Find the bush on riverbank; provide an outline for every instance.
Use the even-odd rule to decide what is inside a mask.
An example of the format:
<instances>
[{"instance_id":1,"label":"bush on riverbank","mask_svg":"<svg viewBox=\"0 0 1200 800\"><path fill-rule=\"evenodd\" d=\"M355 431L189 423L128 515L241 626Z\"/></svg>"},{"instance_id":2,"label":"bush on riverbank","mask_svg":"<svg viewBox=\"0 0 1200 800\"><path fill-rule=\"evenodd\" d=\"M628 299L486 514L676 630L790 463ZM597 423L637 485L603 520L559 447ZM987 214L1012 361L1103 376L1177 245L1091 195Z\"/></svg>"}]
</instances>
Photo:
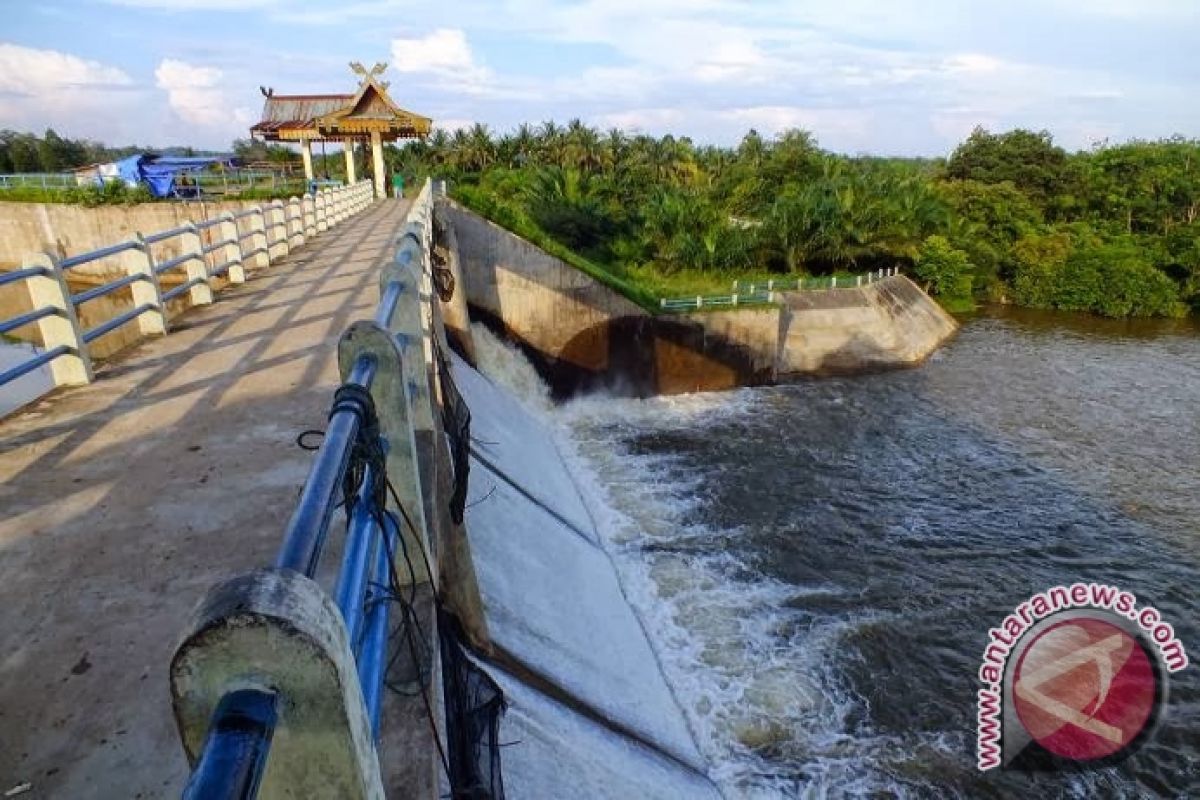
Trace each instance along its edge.
<instances>
[{"instance_id":1,"label":"bush on riverbank","mask_svg":"<svg viewBox=\"0 0 1200 800\"><path fill-rule=\"evenodd\" d=\"M647 295L727 293L732 278L859 273L898 266L924 280L948 307L968 308L975 299L1010 300L1037 307L1074 309L1109 315L1175 315L1188 304L1200 312L1200 142L1181 139L1099 146L1087 152L1067 153L1046 134L1019 130L997 135L978 129L945 160L847 157L820 150L811 135L793 129L769 141L751 130L735 148L697 146L686 138L600 133L577 121L523 127L497 138L482 124L450 135L442 132L389 153L390 166L409 177L431 172L449 178L455 198L646 305ZM1061 235L1071 238L1069 251L1056 260L1039 261L1035 251Z\"/></svg>"},{"instance_id":2,"label":"bush on riverbank","mask_svg":"<svg viewBox=\"0 0 1200 800\"><path fill-rule=\"evenodd\" d=\"M103 185L91 184L79 186L56 188L47 188L27 186L10 188L0 191L0 201L76 204L91 207L106 205L124 205L154 201L148 188L142 185L130 187L120 181L107 181Z\"/></svg>"}]
</instances>

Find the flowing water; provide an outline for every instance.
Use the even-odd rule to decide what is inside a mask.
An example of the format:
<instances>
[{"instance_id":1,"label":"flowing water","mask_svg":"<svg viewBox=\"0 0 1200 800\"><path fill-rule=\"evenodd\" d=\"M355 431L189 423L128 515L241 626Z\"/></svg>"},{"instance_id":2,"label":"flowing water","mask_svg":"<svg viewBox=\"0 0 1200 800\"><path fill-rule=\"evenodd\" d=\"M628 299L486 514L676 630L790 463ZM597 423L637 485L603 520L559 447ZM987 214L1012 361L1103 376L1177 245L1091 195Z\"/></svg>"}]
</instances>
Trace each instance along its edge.
<instances>
[{"instance_id":1,"label":"flowing water","mask_svg":"<svg viewBox=\"0 0 1200 800\"><path fill-rule=\"evenodd\" d=\"M736 391L639 400L587 397L550 410L630 596L641 614L718 783L729 797L862 796L1200 796L1200 662L1172 676L1167 717L1150 743L1118 766L1071 775L978 772L974 766L976 677L988 630L1036 591L1081 580L1119 585L1161 610L1197 663L1200 646L1200 331L1185 324L1130 324L1012 312L972 319L952 342L919 369ZM517 391L545 410L547 396L526 377Z\"/></svg>"}]
</instances>

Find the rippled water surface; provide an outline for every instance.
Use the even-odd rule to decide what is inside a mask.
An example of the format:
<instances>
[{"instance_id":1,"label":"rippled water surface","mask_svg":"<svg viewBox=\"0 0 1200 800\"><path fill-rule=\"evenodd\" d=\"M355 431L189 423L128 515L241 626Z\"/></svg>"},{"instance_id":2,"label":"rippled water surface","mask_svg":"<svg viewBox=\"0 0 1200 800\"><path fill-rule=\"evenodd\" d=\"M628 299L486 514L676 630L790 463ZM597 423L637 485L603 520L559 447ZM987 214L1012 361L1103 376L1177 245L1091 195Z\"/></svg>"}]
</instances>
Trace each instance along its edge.
<instances>
[{"instance_id":1,"label":"rippled water surface","mask_svg":"<svg viewBox=\"0 0 1200 800\"><path fill-rule=\"evenodd\" d=\"M1051 585L1082 580L1117 584L1161 609L1196 662L1200 660L1200 332L1186 325L1133 326L1068 318L1013 314L972 319L957 338L920 369L771 388L647 400L582 399L554 411L630 594L651 631L677 694L713 765L714 775L731 797L822 796L1200 796L1200 664L1173 676L1167 718L1150 745L1119 766L1080 775L979 774L974 768L976 677L987 630L1022 600Z\"/></svg>"}]
</instances>

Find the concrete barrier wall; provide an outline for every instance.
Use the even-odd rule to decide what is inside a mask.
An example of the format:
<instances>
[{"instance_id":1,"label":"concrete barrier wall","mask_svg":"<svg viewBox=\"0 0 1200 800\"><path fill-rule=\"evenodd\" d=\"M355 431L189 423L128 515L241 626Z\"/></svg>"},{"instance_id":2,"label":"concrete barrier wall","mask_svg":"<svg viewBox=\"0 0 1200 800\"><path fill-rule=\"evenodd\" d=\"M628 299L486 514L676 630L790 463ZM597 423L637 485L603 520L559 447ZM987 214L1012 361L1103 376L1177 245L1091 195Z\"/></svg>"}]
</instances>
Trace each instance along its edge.
<instances>
[{"instance_id":1,"label":"concrete barrier wall","mask_svg":"<svg viewBox=\"0 0 1200 800\"><path fill-rule=\"evenodd\" d=\"M804 374L863 371L919 364L958 329L957 322L908 278L897 275L861 288L782 293L784 304L780 330L779 369L780 374Z\"/></svg>"},{"instance_id":2,"label":"concrete barrier wall","mask_svg":"<svg viewBox=\"0 0 1200 800\"><path fill-rule=\"evenodd\" d=\"M770 383L794 375L900 367L920 363L958 328L953 318L907 278L898 275L860 288L778 293L779 305L654 316L597 280L450 200L441 200L437 212L456 236L459 266L472 315L519 342L548 379L558 397L599 388L634 395L666 394Z\"/></svg>"},{"instance_id":3,"label":"concrete barrier wall","mask_svg":"<svg viewBox=\"0 0 1200 800\"><path fill-rule=\"evenodd\" d=\"M44 203L0 202L0 267L19 265L27 253L47 251L61 258L110 245L128 238L137 232L146 234L175 228L190 221L197 222L215 217L227 211L238 211L270 201L229 201L217 202L196 201L192 202L163 202L85 207L80 205Z\"/></svg>"},{"instance_id":4,"label":"concrete barrier wall","mask_svg":"<svg viewBox=\"0 0 1200 800\"><path fill-rule=\"evenodd\" d=\"M777 310L774 323L763 317L763 310L733 311L727 321L719 321L714 314L655 316L588 275L452 201L441 200L437 212L454 231L467 299L472 316L520 343L546 376L555 394L561 396L601 389L622 394L645 395L729 388L772 381L772 346L762 334L743 336L748 331L765 331L777 325Z\"/></svg>"}]
</instances>

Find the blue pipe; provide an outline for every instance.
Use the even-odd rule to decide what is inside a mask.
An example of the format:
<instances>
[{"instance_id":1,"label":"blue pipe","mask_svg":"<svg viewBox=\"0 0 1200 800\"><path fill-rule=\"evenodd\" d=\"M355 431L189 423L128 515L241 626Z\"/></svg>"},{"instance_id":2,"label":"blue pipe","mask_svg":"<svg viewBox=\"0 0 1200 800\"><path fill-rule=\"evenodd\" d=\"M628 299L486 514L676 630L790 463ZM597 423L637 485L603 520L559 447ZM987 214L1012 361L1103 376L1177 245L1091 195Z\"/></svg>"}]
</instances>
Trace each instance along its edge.
<instances>
[{"instance_id":1,"label":"blue pipe","mask_svg":"<svg viewBox=\"0 0 1200 800\"><path fill-rule=\"evenodd\" d=\"M377 309L375 321L386 329L390 329L392 319L397 305L405 287L401 281L392 281L386 286Z\"/></svg>"},{"instance_id":2,"label":"blue pipe","mask_svg":"<svg viewBox=\"0 0 1200 800\"><path fill-rule=\"evenodd\" d=\"M375 477L373 467L366 467L364 479L352 513L348 531L343 562L336 586L335 600L342 613L348 631L351 648L357 654L365 613L364 603L369 571L374 563L371 559L371 552L378 526L371 507L371 486Z\"/></svg>"},{"instance_id":3,"label":"blue pipe","mask_svg":"<svg viewBox=\"0 0 1200 800\"><path fill-rule=\"evenodd\" d=\"M363 643L358 658L359 679L374 736L378 739L382 699L386 668L389 620L391 575L390 553L394 551L397 545L394 525L386 524L381 532L380 545L375 549L371 595L372 601L367 616ZM387 537L385 546L383 537Z\"/></svg>"},{"instance_id":4,"label":"blue pipe","mask_svg":"<svg viewBox=\"0 0 1200 800\"><path fill-rule=\"evenodd\" d=\"M265 768L277 719L277 695L272 692L248 689L230 692L222 698L213 715L201 752L182 795L183 800L251 800L256 797Z\"/></svg>"},{"instance_id":5,"label":"blue pipe","mask_svg":"<svg viewBox=\"0 0 1200 800\"><path fill-rule=\"evenodd\" d=\"M316 573L335 503L362 420L354 410L346 409L332 415L325 433L325 438L285 532L284 544L276 561L276 567L291 569L310 577ZM376 361L371 355L362 355L355 363L346 382L369 388L376 373Z\"/></svg>"}]
</instances>

